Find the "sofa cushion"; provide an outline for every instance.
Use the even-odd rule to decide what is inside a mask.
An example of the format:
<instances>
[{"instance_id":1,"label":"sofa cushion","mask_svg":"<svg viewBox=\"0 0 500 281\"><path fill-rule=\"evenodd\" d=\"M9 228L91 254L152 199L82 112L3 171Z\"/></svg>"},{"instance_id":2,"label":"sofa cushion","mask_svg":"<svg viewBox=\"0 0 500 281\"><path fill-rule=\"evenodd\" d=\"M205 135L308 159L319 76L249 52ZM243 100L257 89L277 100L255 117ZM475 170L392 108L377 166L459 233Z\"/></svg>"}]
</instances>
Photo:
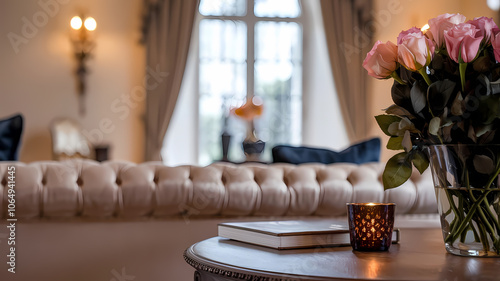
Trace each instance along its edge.
<instances>
[{"instance_id":1,"label":"sofa cushion","mask_svg":"<svg viewBox=\"0 0 500 281\"><path fill-rule=\"evenodd\" d=\"M21 138L23 127L23 119L22 115L18 114L11 117L4 119L0 120L0 161L13 161L17 160L18 156L18 150Z\"/></svg>"},{"instance_id":2,"label":"sofa cushion","mask_svg":"<svg viewBox=\"0 0 500 281\"><path fill-rule=\"evenodd\" d=\"M276 164L278 162L285 163L297 164L308 163L320 163L327 164L343 162L350 163L361 164L371 162L378 162L380 158L381 142L379 138L375 138L355 144L342 151L338 152L326 149L302 146L298 147L283 145L275 146L272 150L273 160Z\"/></svg>"}]
</instances>

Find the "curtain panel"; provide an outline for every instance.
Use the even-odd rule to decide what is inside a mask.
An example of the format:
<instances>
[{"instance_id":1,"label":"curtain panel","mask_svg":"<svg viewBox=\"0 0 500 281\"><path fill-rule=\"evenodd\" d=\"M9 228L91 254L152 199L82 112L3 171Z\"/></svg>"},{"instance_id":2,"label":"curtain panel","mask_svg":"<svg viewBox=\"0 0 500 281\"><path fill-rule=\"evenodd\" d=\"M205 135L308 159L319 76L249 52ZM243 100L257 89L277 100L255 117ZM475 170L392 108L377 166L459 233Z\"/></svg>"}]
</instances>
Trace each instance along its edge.
<instances>
[{"instance_id":1,"label":"curtain panel","mask_svg":"<svg viewBox=\"0 0 500 281\"><path fill-rule=\"evenodd\" d=\"M367 93L367 86L368 76L361 64L372 46L373 34L373 25L371 13L373 9L373 1L359 0L321 0L321 7L328 50L335 85L347 133L351 142L359 141L367 137L371 125L370 102Z\"/></svg>"},{"instance_id":2,"label":"curtain panel","mask_svg":"<svg viewBox=\"0 0 500 281\"><path fill-rule=\"evenodd\" d=\"M198 7L198 0L145 0L144 5L143 43L146 49L146 85L147 96L146 101L146 128L145 155L146 161L154 161L161 160L161 153L164 137L167 131L178 97L183 77L188 54L192 30L196 12Z\"/></svg>"}]
</instances>

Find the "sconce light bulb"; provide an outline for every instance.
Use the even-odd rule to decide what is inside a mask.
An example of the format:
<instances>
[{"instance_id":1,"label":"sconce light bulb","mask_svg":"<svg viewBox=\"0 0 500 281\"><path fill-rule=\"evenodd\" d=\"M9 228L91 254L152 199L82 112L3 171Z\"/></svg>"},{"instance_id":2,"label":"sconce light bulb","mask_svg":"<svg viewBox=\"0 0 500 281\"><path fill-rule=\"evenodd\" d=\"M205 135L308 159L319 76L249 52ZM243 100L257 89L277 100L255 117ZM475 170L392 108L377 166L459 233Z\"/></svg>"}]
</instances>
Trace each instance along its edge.
<instances>
[{"instance_id":1,"label":"sconce light bulb","mask_svg":"<svg viewBox=\"0 0 500 281\"><path fill-rule=\"evenodd\" d=\"M75 16L71 19L70 24L73 29L78 30L81 28L82 24L82 20L79 16Z\"/></svg>"},{"instance_id":2,"label":"sconce light bulb","mask_svg":"<svg viewBox=\"0 0 500 281\"><path fill-rule=\"evenodd\" d=\"M91 31L95 30L97 25L95 19L91 17L89 17L85 19L84 25L87 30Z\"/></svg>"},{"instance_id":3,"label":"sconce light bulb","mask_svg":"<svg viewBox=\"0 0 500 281\"><path fill-rule=\"evenodd\" d=\"M487 0L487 5L491 10L495 11L499 11L500 7L500 1L498 0Z\"/></svg>"}]
</instances>

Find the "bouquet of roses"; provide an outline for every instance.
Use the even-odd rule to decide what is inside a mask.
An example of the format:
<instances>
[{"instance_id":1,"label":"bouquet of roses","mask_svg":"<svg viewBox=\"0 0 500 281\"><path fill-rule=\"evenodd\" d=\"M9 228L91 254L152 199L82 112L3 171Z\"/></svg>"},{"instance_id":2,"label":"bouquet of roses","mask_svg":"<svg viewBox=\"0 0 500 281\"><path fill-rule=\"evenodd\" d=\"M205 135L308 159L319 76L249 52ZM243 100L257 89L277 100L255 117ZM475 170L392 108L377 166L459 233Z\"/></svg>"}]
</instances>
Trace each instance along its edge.
<instances>
[{"instance_id":1,"label":"bouquet of roses","mask_svg":"<svg viewBox=\"0 0 500 281\"><path fill-rule=\"evenodd\" d=\"M404 150L388 160L383 175L384 189L394 188L404 183L412 174L412 163L421 174L431 163L446 247L449 252L461 255L500 256L500 184L498 177L500 169L500 30L491 18L481 17L465 22L465 16L458 14L444 14L430 20L428 30L422 30L414 27L400 33L395 44L391 42L384 43L377 41L363 63L370 76L380 79L394 78L391 93L394 104L385 109L385 114L375 117L384 133L390 137L386 148L394 150Z\"/></svg>"},{"instance_id":2,"label":"bouquet of roses","mask_svg":"<svg viewBox=\"0 0 500 281\"><path fill-rule=\"evenodd\" d=\"M376 116L376 120L384 133L390 137L386 148L393 150L405 150L393 156L387 163L382 177L385 189L396 187L402 184L412 175L412 163L421 173L429 166L429 159L423 148L433 144L477 144L500 143L500 55L500 31L491 18L481 17L465 22L465 16L458 14L445 14L429 20L427 31L414 27L401 32L397 39L397 44L377 41L362 64L371 76L380 79L394 78L391 94L394 104L387 108L384 115ZM500 170L500 155L493 155L479 159L482 165L494 165Z\"/></svg>"}]
</instances>

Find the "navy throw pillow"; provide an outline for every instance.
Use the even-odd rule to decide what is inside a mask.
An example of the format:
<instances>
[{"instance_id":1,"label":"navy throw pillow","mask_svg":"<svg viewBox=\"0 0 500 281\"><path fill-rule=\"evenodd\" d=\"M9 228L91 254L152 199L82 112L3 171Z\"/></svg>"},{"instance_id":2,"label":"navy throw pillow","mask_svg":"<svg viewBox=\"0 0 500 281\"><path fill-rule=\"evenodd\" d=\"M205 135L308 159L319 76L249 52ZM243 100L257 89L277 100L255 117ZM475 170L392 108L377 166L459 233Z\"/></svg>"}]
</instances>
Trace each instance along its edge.
<instances>
[{"instance_id":1,"label":"navy throw pillow","mask_svg":"<svg viewBox=\"0 0 500 281\"><path fill-rule=\"evenodd\" d=\"M273 162L278 163L278 162L295 164L310 163L321 163L325 164L338 163L340 162L360 164L370 162L377 162L380 160L381 144L381 140L378 138L374 138L363 142L355 144L342 151L338 152L330 150L310 147L297 147L284 145L280 145L273 147L272 152L273 158Z\"/></svg>"},{"instance_id":2,"label":"navy throw pillow","mask_svg":"<svg viewBox=\"0 0 500 281\"><path fill-rule=\"evenodd\" d=\"M23 119L22 115L18 114L8 118L0 120L0 161L18 161L18 150L21 138L23 127Z\"/></svg>"}]
</instances>

